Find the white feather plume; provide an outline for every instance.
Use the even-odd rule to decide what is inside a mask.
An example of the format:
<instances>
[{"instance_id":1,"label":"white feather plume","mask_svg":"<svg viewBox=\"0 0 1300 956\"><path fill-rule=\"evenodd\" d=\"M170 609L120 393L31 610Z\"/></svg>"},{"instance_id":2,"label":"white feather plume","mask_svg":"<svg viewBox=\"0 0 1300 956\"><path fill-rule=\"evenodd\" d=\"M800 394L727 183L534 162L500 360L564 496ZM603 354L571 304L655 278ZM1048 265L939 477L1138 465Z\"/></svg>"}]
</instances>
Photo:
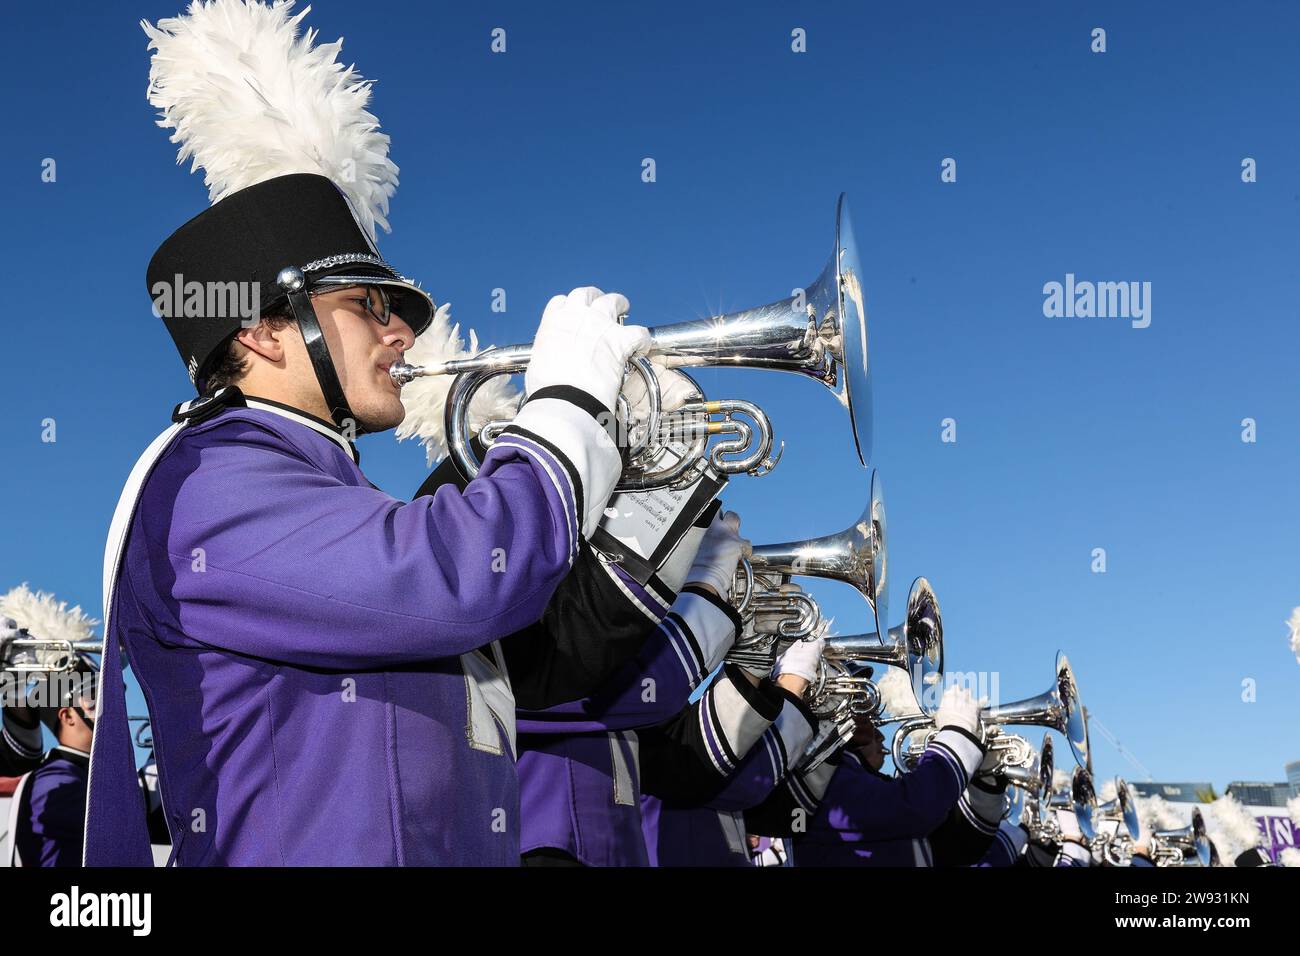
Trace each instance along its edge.
<instances>
[{"instance_id":1,"label":"white feather plume","mask_svg":"<svg viewBox=\"0 0 1300 956\"><path fill-rule=\"evenodd\" d=\"M1217 848L1221 859L1225 861L1232 861L1241 853L1259 844L1262 837L1256 818L1234 796L1226 795L1201 807L1208 835Z\"/></svg>"},{"instance_id":2,"label":"white feather plume","mask_svg":"<svg viewBox=\"0 0 1300 956\"><path fill-rule=\"evenodd\" d=\"M19 628L26 630L32 637L54 640L79 641L94 639L93 629L100 622L85 614L79 606L69 608L66 602L58 601L51 593L31 591L27 584L23 583L0 597L0 618L11 618Z\"/></svg>"},{"instance_id":3,"label":"white feather plume","mask_svg":"<svg viewBox=\"0 0 1300 956\"><path fill-rule=\"evenodd\" d=\"M1097 791L1097 798L1099 802L1108 802L1115 799L1117 795L1118 789L1113 778L1107 778L1099 787Z\"/></svg>"},{"instance_id":4,"label":"white feather plume","mask_svg":"<svg viewBox=\"0 0 1300 956\"><path fill-rule=\"evenodd\" d=\"M1153 795L1148 797L1135 797L1136 806L1143 831L1148 834L1156 830L1164 830L1180 828L1186 825L1186 821L1180 816L1164 798L1158 795Z\"/></svg>"},{"instance_id":5,"label":"white feather plume","mask_svg":"<svg viewBox=\"0 0 1300 956\"><path fill-rule=\"evenodd\" d=\"M876 675L872 679L880 692L882 704L882 712L886 721L914 714L918 708L916 697L909 675L905 670L893 667L885 667L876 669Z\"/></svg>"},{"instance_id":6,"label":"white feather plume","mask_svg":"<svg viewBox=\"0 0 1300 956\"><path fill-rule=\"evenodd\" d=\"M454 378L448 375L433 375L415 379L403 387L401 397L407 415L396 431L396 439L419 438L426 449L427 462L430 466L447 455L446 437L444 425L446 399ZM415 340L413 347L405 353L404 360L410 364L423 365L472 356L481 351L475 331L470 330L468 349L458 326L450 321L449 305L444 304L437 311L429 328ZM478 390L470 405L470 430L475 431L488 421L496 419L512 419L516 414L521 395L510 383L509 376L495 376Z\"/></svg>"},{"instance_id":7,"label":"white feather plume","mask_svg":"<svg viewBox=\"0 0 1300 956\"><path fill-rule=\"evenodd\" d=\"M179 144L178 163L192 159L191 171L202 167L212 203L248 186L291 173L317 173L332 179L346 195L361 226L374 238L376 224L388 232L388 205L398 183L398 167L388 159L389 136L378 132L378 119L366 109L371 96L371 82L337 61L343 39L313 47L318 32L309 29L300 37L298 27L310 7L291 17L293 0L276 0L271 6L254 0L194 0L184 15L160 20L155 26L141 20L152 55L147 99L162 115L157 125L174 130L170 141Z\"/></svg>"},{"instance_id":8,"label":"white feather plume","mask_svg":"<svg viewBox=\"0 0 1300 956\"><path fill-rule=\"evenodd\" d=\"M1292 822L1298 827L1300 827L1300 795L1298 795L1288 800L1287 805L1288 813Z\"/></svg>"},{"instance_id":9,"label":"white feather plume","mask_svg":"<svg viewBox=\"0 0 1300 956\"><path fill-rule=\"evenodd\" d=\"M1054 791L1065 790L1069 790L1072 784L1072 778L1071 774L1059 768L1054 768L1053 775L1052 787Z\"/></svg>"},{"instance_id":10,"label":"white feather plume","mask_svg":"<svg viewBox=\"0 0 1300 956\"><path fill-rule=\"evenodd\" d=\"M1281 851L1279 861L1282 867L1293 867L1300 868L1300 849L1294 848L1288 848Z\"/></svg>"},{"instance_id":11,"label":"white feather plume","mask_svg":"<svg viewBox=\"0 0 1300 956\"><path fill-rule=\"evenodd\" d=\"M1300 661L1300 607L1295 607L1287 623L1290 630L1290 646L1291 650L1296 656L1298 664Z\"/></svg>"}]
</instances>

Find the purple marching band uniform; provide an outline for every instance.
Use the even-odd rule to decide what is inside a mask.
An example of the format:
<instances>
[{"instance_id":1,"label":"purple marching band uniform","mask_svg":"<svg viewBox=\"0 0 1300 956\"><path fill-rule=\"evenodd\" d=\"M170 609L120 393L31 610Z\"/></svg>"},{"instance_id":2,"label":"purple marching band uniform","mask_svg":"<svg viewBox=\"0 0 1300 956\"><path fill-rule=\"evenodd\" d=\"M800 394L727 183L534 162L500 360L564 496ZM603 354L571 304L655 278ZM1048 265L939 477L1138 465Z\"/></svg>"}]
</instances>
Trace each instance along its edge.
<instances>
[{"instance_id":1,"label":"purple marching band uniform","mask_svg":"<svg viewBox=\"0 0 1300 956\"><path fill-rule=\"evenodd\" d=\"M245 407L206 409L200 399L177 412L204 410L160 436L136 465L119 504L106 553L104 675L87 810L86 865L151 864L125 708L119 644L141 684L152 722L160 791L178 864L442 864L517 865L519 853L519 797L514 761L514 697L497 640L537 621L598 520L621 467L619 452L593 414L591 397L573 388L529 401L486 457L478 480L406 503L375 489L359 470L354 449L335 428L295 411L250 398Z\"/></svg>"},{"instance_id":2,"label":"purple marching band uniform","mask_svg":"<svg viewBox=\"0 0 1300 956\"><path fill-rule=\"evenodd\" d=\"M684 708L698 683L721 662L738 629L736 612L715 595L687 585L636 658L619 675L590 697L539 711L521 711L518 716L522 834L521 851L554 850L586 866L644 866L649 862L641 832L639 797L641 791L640 740L637 730L666 722Z\"/></svg>"},{"instance_id":3,"label":"purple marching band uniform","mask_svg":"<svg viewBox=\"0 0 1300 956\"><path fill-rule=\"evenodd\" d=\"M817 723L803 700L773 684L785 697L776 720L738 762L720 765L726 779L720 790L700 803L677 802L655 795L673 781L647 780L641 803L645 839L652 865L674 867L701 866L752 866L743 811L763 803L786 776L791 765L796 764L813 735Z\"/></svg>"},{"instance_id":4,"label":"purple marching band uniform","mask_svg":"<svg viewBox=\"0 0 1300 956\"><path fill-rule=\"evenodd\" d=\"M60 744L49 751L37 769L23 776L14 794L10 814L11 864L30 867L77 867L81 865L89 760L89 754Z\"/></svg>"},{"instance_id":5,"label":"purple marching band uniform","mask_svg":"<svg viewBox=\"0 0 1300 956\"><path fill-rule=\"evenodd\" d=\"M792 837L791 857L795 866L893 866L910 867L934 865L936 855L929 838L947 823L956 829L973 827L962 807L962 799L984 754L976 738L957 727L944 727L934 736L913 771L891 778L867 767L857 755L844 749L810 772L795 771L764 805L747 815L754 833ZM987 841L969 862L976 862L987 847ZM953 838L944 835L939 842L949 844ZM803 819L804 826L792 826L795 819Z\"/></svg>"}]
</instances>

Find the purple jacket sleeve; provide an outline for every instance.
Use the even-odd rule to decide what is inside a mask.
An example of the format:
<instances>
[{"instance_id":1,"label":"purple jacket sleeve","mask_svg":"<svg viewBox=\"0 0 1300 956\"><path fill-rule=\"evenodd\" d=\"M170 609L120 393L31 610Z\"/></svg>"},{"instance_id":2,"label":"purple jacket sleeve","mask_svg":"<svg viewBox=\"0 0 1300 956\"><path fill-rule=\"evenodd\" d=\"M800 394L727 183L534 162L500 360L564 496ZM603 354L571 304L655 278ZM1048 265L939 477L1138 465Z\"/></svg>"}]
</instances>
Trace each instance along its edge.
<instances>
[{"instance_id":1,"label":"purple jacket sleeve","mask_svg":"<svg viewBox=\"0 0 1300 956\"><path fill-rule=\"evenodd\" d=\"M972 781L946 819L928 837L935 867L977 865L986 854L998 834L1005 807L1005 781L986 782L977 777Z\"/></svg>"},{"instance_id":2,"label":"purple jacket sleeve","mask_svg":"<svg viewBox=\"0 0 1300 956\"><path fill-rule=\"evenodd\" d=\"M699 698L663 724L639 732L642 791L677 805L695 806L708 802L737 770L782 711L786 696L769 680L754 686L736 664L725 664Z\"/></svg>"},{"instance_id":3,"label":"purple jacket sleeve","mask_svg":"<svg viewBox=\"0 0 1300 956\"><path fill-rule=\"evenodd\" d=\"M731 774L722 789L706 803L712 810L743 811L761 804L785 777L791 765L797 761L815 732L816 721L802 700L787 691L783 691L786 699L781 712L773 724L743 758L735 772Z\"/></svg>"},{"instance_id":4,"label":"purple jacket sleeve","mask_svg":"<svg viewBox=\"0 0 1300 956\"><path fill-rule=\"evenodd\" d=\"M740 621L732 608L709 592L689 586L683 590L642 650L610 681L590 697L541 710L519 711L518 728L520 733L566 734L631 729L659 724L675 715L685 706L698 683L720 663L735 636Z\"/></svg>"},{"instance_id":5,"label":"purple jacket sleeve","mask_svg":"<svg viewBox=\"0 0 1300 956\"><path fill-rule=\"evenodd\" d=\"M982 758L982 750L974 738L955 728L946 728L937 733L912 771L892 778L867 770L857 763L846 761L836 770L820 802L829 829L857 833L861 840L886 840L926 836L942 823L956 805Z\"/></svg>"},{"instance_id":6,"label":"purple jacket sleeve","mask_svg":"<svg viewBox=\"0 0 1300 956\"><path fill-rule=\"evenodd\" d=\"M354 668L429 660L465 653L537 620L573 560L581 533L581 488L564 456L520 438L493 448L479 475L463 492L451 487L407 504L372 487L347 459L290 440L274 428L236 413L196 427L158 464L137 514L148 540L154 580L169 580L173 619L158 622L160 636L170 631L181 644L193 640L248 655L303 666Z\"/></svg>"}]
</instances>

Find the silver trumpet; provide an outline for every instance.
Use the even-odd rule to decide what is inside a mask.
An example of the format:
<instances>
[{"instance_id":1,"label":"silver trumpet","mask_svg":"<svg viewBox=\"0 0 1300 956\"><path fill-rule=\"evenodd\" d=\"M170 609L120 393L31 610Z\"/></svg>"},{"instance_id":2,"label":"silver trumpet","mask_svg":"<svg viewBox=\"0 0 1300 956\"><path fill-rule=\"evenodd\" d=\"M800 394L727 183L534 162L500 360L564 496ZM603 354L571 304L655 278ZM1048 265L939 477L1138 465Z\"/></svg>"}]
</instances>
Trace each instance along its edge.
<instances>
[{"instance_id":1,"label":"silver trumpet","mask_svg":"<svg viewBox=\"0 0 1300 956\"><path fill-rule=\"evenodd\" d=\"M1073 771L1069 787L1050 794L1046 802L1046 809L1049 815L1045 825L1046 835L1054 842L1059 842L1062 835L1053 813L1057 810L1073 810L1080 832L1086 843L1090 844L1098 837L1093 821L1097 804L1096 793L1091 774L1084 766L1076 765Z\"/></svg>"},{"instance_id":2,"label":"silver trumpet","mask_svg":"<svg viewBox=\"0 0 1300 956\"><path fill-rule=\"evenodd\" d=\"M810 770L849 740L856 728L857 717L866 716L877 722L896 719L909 720L924 716L921 712L896 715L885 714L879 687L863 671L867 664L876 663L903 668L910 673L914 689L942 681L943 667L942 619L936 596L927 579L918 576L910 590L905 624L890 629L884 642L877 633L830 636L826 638L817 681L810 690L810 708L822 718L822 727L810 748L806 768ZM918 701L926 695L917 692Z\"/></svg>"},{"instance_id":3,"label":"silver trumpet","mask_svg":"<svg viewBox=\"0 0 1300 956\"><path fill-rule=\"evenodd\" d=\"M1058 651L1056 663L1056 679L1052 687L1042 694L1016 702L982 709L980 715L980 736L986 747L1000 754L1000 773L1014 767L1027 768L1032 760L1032 748L1024 738L1006 730L1006 726L1021 725L1042 726L1063 734L1067 738L1077 763L1082 767L1087 767L1089 745L1085 718L1076 683L1066 655ZM895 734L893 752L896 765L904 769L913 766L937 729L930 714L902 723Z\"/></svg>"},{"instance_id":4,"label":"silver trumpet","mask_svg":"<svg viewBox=\"0 0 1300 956\"><path fill-rule=\"evenodd\" d=\"M1140 834L1140 822L1135 801L1130 788L1123 778L1116 777L1114 781L1116 789L1116 796L1110 800L1098 805L1095 818L1097 823L1112 822L1116 824L1116 835L1124 835L1131 840L1137 840Z\"/></svg>"},{"instance_id":5,"label":"silver trumpet","mask_svg":"<svg viewBox=\"0 0 1300 956\"><path fill-rule=\"evenodd\" d=\"M102 640L84 640L76 641L29 637L26 631L20 631L18 637L0 640L0 671L17 674L70 672L74 670L79 659L86 654L101 655L103 648Z\"/></svg>"},{"instance_id":6,"label":"silver trumpet","mask_svg":"<svg viewBox=\"0 0 1300 956\"><path fill-rule=\"evenodd\" d=\"M1054 746L1049 732L1045 732L1035 760L1034 774L1008 773L1007 799L1011 802L1007 817L1014 823L1023 824L1033 839L1040 839L1049 822L1048 798L1052 792L1054 773Z\"/></svg>"},{"instance_id":7,"label":"silver trumpet","mask_svg":"<svg viewBox=\"0 0 1300 956\"><path fill-rule=\"evenodd\" d=\"M668 368L745 367L792 372L819 381L833 392L848 411L859 458L865 467L870 458L872 409L862 272L845 195L838 197L835 246L830 260L813 284L789 297L757 308L650 328L649 356ZM650 412L631 448L637 466L620 483L616 490L637 491L688 483L710 429L719 424L710 416L731 411L762 416L754 425L771 447L770 426L756 405L701 400L670 416L662 416L658 389L648 362L643 360L632 367L646 382ZM469 407L474 394L490 377L524 371L531 357L531 344L490 349L472 357L423 366L394 363L389 373L398 386L424 375L456 375L446 405L446 430L449 452L463 472L473 477L479 468L470 444ZM684 461L668 449L669 442L689 438L690 447ZM724 462L724 468L744 471L749 457ZM772 462L764 453L753 467L769 469ZM671 463L660 466L665 452ZM743 429L730 432L739 440Z\"/></svg>"},{"instance_id":8,"label":"silver trumpet","mask_svg":"<svg viewBox=\"0 0 1300 956\"><path fill-rule=\"evenodd\" d=\"M1045 733L1040 747L1036 750L1025 740L1020 737L1026 755L1021 762L1006 765L1002 771L1009 784L1018 788L1034 798L1050 793L1055 766L1054 761L1054 746L1048 733Z\"/></svg>"},{"instance_id":9,"label":"silver trumpet","mask_svg":"<svg viewBox=\"0 0 1300 956\"><path fill-rule=\"evenodd\" d=\"M737 569L731 601L741 618L755 618L759 615L782 615L774 630L766 633L756 629L754 637L779 639L789 641L813 638L820 628L822 617L819 605L812 596L801 592L782 591L780 586L785 583L785 575L756 575L749 558L742 557Z\"/></svg>"},{"instance_id":10,"label":"silver trumpet","mask_svg":"<svg viewBox=\"0 0 1300 956\"><path fill-rule=\"evenodd\" d=\"M867 601L879 632L881 622L887 621L887 579L886 519L882 485L877 469L869 469L869 498L862 513L854 523L840 532L815 538L752 547L748 559L755 574L770 576L804 576L835 580L852 585Z\"/></svg>"},{"instance_id":11,"label":"silver trumpet","mask_svg":"<svg viewBox=\"0 0 1300 956\"><path fill-rule=\"evenodd\" d=\"M1151 835L1151 848L1152 861L1158 866L1196 866L1207 867L1211 865L1212 851L1203 817L1199 808L1193 808L1190 825L1182 828L1154 831Z\"/></svg>"},{"instance_id":12,"label":"silver trumpet","mask_svg":"<svg viewBox=\"0 0 1300 956\"><path fill-rule=\"evenodd\" d=\"M883 640L878 632L827 637L825 656L833 660L876 663L905 669L909 674L918 703L932 695L925 693L928 688L942 684L944 668L943 659L943 625L941 611L933 588L925 577L917 577L911 585L904 624L891 627ZM894 715L896 719L908 719L923 716L923 710L915 714Z\"/></svg>"},{"instance_id":13,"label":"silver trumpet","mask_svg":"<svg viewBox=\"0 0 1300 956\"><path fill-rule=\"evenodd\" d=\"M1136 840L1141 832L1135 801L1125 780L1115 777L1116 796L1109 801L1097 803L1093 815L1093 823L1096 833L1094 848L1100 851L1102 859L1110 866L1130 866ZM1102 824L1114 824L1113 829L1102 830Z\"/></svg>"}]
</instances>

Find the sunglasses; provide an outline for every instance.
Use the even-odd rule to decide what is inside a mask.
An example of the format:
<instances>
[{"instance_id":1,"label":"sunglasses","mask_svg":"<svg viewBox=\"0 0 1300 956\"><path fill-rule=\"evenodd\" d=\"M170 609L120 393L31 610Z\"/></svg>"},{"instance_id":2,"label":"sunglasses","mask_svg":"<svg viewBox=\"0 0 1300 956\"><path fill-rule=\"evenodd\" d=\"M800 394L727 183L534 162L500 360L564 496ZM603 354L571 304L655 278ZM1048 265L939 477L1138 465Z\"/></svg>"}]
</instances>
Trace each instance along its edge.
<instances>
[{"instance_id":1,"label":"sunglasses","mask_svg":"<svg viewBox=\"0 0 1300 956\"><path fill-rule=\"evenodd\" d=\"M369 316L382 326L388 327L392 316L391 298L386 289L378 285L360 285L353 287L348 287L343 290L328 287L315 290L308 294L314 296L341 291L349 293L345 298L346 301L358 303Z\"/></svg>"}]
</instances>

